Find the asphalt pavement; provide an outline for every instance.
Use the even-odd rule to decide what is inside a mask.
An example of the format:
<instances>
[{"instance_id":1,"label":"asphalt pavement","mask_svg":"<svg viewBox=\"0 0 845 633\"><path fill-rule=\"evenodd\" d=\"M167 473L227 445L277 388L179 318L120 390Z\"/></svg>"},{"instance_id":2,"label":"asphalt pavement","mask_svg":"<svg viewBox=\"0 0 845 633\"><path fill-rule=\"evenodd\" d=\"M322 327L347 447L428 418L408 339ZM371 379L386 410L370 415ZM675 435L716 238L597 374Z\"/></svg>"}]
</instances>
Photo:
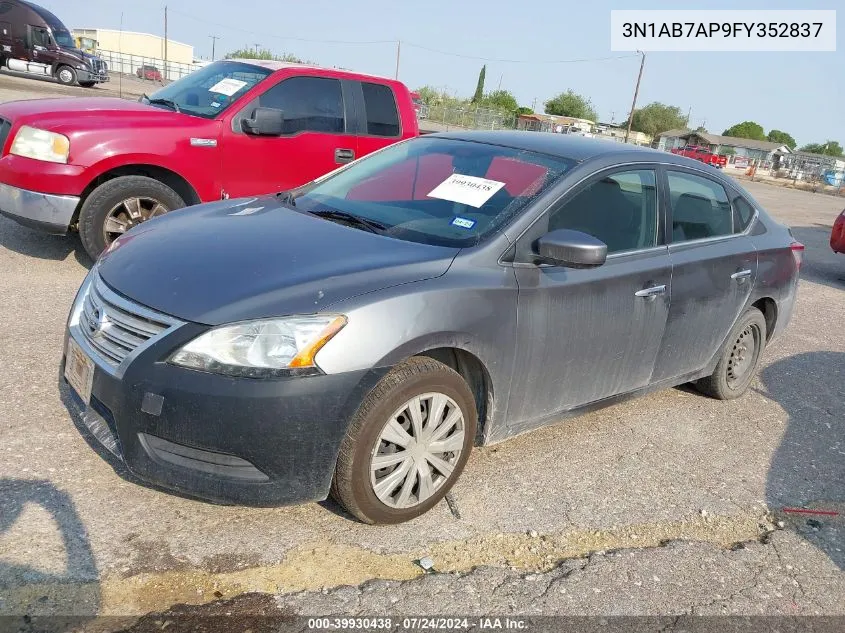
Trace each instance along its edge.
<instances>
[{"instance_id":1,"label":"asphalt pavement","mask_svg":"<svg viewBox=\"0 0 845 633\"><path fill-rule=\"evenodd\" d=\"M75 292L90 264L77 238L47 237L0 217L0 526L0 614L143 615L182 603L245 611L257 604L289 613L531 613L659 615L696 614L845 614L845 392L842 388L845 365L845 257L832 254L825 240L845 200L754 183L743 184L807 246L795 316L785 335L765 352L765 367L745 398L719 403L686 388L670 389L576 418L474 452L455 489L452 509L445 502L414 522L378 528L357 523L331 502L273 509L220 506L166 494L141 485L88 442L64 403L58 375L64 322ZM0 75L0 101L21 93L17 79ZM427 573L415 562L426 555L434 561L434 573Z\"/></svg>"}]
</instances>

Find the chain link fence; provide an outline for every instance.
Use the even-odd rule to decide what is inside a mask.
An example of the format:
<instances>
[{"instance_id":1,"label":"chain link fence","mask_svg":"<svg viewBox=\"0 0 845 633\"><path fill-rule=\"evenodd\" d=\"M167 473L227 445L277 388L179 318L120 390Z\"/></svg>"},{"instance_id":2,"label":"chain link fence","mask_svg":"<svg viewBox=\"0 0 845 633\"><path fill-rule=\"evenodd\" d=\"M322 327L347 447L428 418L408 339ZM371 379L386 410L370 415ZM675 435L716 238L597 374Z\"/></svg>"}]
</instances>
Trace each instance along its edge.
<instances>
[{"instance_id":1,"label":"chain link fence","mask_svg":"<svg viewBox=\"0 0 845 633\"><path fill-rule=\"evenodd\" d=\"M161 84L179 79L189 74L199 67L195 65L170 61L165 65L165 61L160 58L147 57L112 51L98 50L97 54L106 63L108 72L134 76L135 78Z\"/></svg>"},{"instance_id":2,"label":"chain link fence","mask_svg":"<svg viewBox=\"0 0 845 633\"><path fill-rule=\"evenodd\" d=\"M428 104L423 106L419 115L421 126L426 121L435 123L444 126L447 130L452 128L463 129L490 130L512 129L516 127L516 115L496 109L480 107L475 105L449 104Z\"/></svg>"}]
</instances>

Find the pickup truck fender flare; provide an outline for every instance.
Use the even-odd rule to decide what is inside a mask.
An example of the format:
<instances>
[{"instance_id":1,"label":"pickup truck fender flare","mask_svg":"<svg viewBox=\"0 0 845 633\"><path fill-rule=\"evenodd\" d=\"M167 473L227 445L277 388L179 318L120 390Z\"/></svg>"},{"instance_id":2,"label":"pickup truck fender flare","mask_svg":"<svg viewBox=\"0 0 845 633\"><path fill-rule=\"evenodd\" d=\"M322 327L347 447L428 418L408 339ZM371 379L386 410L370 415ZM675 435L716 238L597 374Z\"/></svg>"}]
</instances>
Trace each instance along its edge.
<instances>
[{"instance_id":1,"label":"pickup truck fender flare","mask_svg":"<svg viewBox=\"0 0 845 633\"><path fill-rule=\"evenodd\" d=\"M82 196L83 200L95 188L106 180L116 177L127 175L145 175L163 182L175 190L188 205L198 204L204 200L215 199L210 193L214 191L215 183L197 183L190 180L175 166L161 156L154 154L137 153L139 154L121 154L106 158L92 165L87 169L89 181Z\"/></svg>"}]
</instances>

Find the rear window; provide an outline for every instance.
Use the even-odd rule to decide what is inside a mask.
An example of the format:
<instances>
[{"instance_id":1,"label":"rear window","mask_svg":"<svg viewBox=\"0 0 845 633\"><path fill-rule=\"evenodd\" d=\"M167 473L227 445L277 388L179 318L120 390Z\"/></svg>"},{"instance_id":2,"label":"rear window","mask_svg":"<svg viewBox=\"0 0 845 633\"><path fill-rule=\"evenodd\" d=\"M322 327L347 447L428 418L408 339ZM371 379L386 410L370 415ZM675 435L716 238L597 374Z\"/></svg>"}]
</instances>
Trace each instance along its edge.
<instances>
[{"instance_id":1,"label":"rear window","mask_svg":"<svg viewBox=\"0 0 845 633\"><path fill-rule=\"evenodd\" d=\"M382 84L363 82L362 86L364 97L367 120L367 134L377 136L394 137L400 135L400 128L398 112L392 88Z\"/></svg>"},{"instance_id":2,"label":"rear window","mask_svg":"<svg viewBox=\"0 0 845 633\"><path fill-rule=\"evenodd\" d=\"M379 232L390 237L434 245L462 247L477 244L508 223L575 163L570 160L519 149L451 139L423 137L391 146L317 183L296 199L296 210L318 214L340 212L362 218L383 227Z\"/></svg>"}]
</instances>

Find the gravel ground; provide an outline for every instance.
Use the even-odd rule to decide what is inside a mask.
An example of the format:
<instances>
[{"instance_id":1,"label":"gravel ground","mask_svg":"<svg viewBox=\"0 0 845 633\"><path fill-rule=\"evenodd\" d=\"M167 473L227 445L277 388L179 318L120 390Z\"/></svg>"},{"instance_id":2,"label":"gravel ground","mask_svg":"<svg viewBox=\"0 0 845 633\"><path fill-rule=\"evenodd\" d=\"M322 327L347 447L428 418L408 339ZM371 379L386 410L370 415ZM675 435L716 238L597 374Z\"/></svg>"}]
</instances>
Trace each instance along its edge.
<instances>
[{"instance_id":1,"label":"gravel ground","mask_svg":"<svg viewBox=\"0 0 845 633\"><path fill-rule=\"evenodd\" d=\"M135 483L122 469L93 450L64 405L57 378L64 321L75 292L89 264L77 239L44 236L0 217L0 325L0 553L0 614L138 615L164 611L180 603L247 614L256 609L282 609L286 613L436 613L687 614L692 613L845 614L843 515L788 514L783 507L845 512L845 444L843 440L845 337L840 318L845 306L845 258L833 256L825 242L842 202L830 197L747 182L748 188L808 246L796 312L786 335L766 351L764 369L746 397L729 403L709 400L688 389L672 389L576 418L474 453L453 494L460 519L444 503L408 525L371 527L354 522L331 502L276 509L222 507L161 493ZM31 96L48 83L0 75L0 100ZM437 573L425 574L415 561L430 555Z\"/></svg>"}]
</instances>

